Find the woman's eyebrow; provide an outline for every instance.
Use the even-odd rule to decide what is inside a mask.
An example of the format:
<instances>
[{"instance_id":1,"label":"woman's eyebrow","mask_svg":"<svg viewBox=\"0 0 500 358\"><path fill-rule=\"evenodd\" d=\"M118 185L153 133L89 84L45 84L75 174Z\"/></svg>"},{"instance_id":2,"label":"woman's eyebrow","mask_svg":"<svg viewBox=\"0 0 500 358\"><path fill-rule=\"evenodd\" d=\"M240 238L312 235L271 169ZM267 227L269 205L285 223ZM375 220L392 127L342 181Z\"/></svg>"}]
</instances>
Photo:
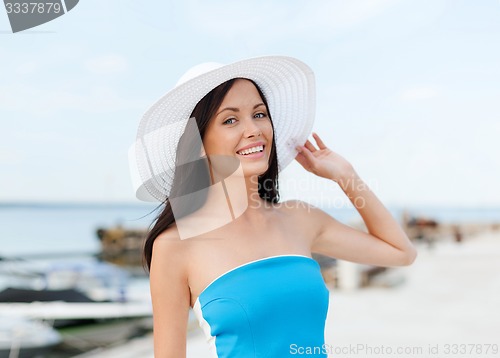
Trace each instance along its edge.
<instances>
[{"instance_id":1,"label":"woman's eyebrow","mask_svg":"<svg viewBox=\"0 0 500 358\"><path fill-rule=\"evenodd\" d=\"M217 116L224 111L228 111L239 112L239 108L233 107L226 107L217 113L216 116ZM261 102L257 104L252 108L255 109L265 104Z\"/></svg>"}]
</instances>

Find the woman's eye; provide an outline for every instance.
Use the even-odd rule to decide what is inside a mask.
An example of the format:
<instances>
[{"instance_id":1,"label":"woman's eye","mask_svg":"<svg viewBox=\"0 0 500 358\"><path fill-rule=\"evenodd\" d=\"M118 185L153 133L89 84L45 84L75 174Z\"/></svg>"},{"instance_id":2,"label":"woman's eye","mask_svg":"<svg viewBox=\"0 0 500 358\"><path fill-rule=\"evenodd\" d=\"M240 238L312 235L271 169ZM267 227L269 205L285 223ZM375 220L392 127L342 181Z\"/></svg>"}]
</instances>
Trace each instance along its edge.
<instances>
[{"instance_id":1,"label":"woman's eye","mask_svg":"<svg viewBox=\"0 0 500 358\"><path fill-rule=\"evenodd\" d=\"M259 113L255 114L255 117L258 118L262 118L266 117L266 113L260 112L262 113Z\"/></svg>"},{"instance_id":2,"label":"woman's eye","mask_svg":"<svg viewBox=\"0 0 500 358\"><path fill-rule=\"evenodd\" d=\"M237 120L234 118L231 118L227 119L227 120L223 122L223 124L227 124L227 122L233 120ZM231 124L233 123L228 123Z\"/></svg>"}]
</instances>

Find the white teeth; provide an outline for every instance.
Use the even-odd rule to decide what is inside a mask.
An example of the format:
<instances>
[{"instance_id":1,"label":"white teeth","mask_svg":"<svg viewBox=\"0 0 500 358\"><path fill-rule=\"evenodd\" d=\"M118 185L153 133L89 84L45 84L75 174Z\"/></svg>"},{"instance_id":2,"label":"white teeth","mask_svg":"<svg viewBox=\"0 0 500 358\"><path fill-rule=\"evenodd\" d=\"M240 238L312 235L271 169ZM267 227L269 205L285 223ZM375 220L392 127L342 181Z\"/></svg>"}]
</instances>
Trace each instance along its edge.
<instances>
[{"instance_id":1,"label":"white teeth","mask_svg":"<svg viewBox=\"0 0 500 358\"><path fill-rule=\"evenodd\" d=\"M257 146L241 151L237 152L238 154L243 155L249 154L257 152L259 152L263 151L263 146Z\"/></svg>"}]
</instances>

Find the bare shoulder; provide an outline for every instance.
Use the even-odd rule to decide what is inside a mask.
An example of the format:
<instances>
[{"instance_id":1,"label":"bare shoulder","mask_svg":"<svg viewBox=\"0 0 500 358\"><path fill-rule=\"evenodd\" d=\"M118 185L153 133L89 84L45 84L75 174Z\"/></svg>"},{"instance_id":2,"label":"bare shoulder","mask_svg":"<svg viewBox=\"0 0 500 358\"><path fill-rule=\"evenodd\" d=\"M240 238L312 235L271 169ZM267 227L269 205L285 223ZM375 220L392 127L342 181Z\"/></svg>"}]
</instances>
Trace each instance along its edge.
<instances>
[{"instance_id":1,"label":"bare shoulder","mask_svg":"<svg viewBox=\"0 0 500 358\"><path fill-rule=\"evenodd\" d=\"M181 241L180 236L178 232L176 223L174 222L158 236L156 241L167 242L171 242L171 243L175 242L179 242Z\"/></svg>"},{"instance_id":2,"label":"bare shoulder","mask_svg":"<svg viewBox=\"0 0 500 358\"><path fill-rule=\"evenodd\" d=\"M322 214L323 213L320 209L309 203L301 200L295 199L291 199L293 200L288 200L281 203L277 204L277 208L283 213L290 216L290 219L294 221L292 222L302 228L306 229L310 234L311 239L314 239L319 233L320 226L318 224L320 223Z\"/></svg>"},{"instance_id":3,"label":"bare shoulder","mask_svg":"<svg viewBox=\"0 0 500 358\"><path fill-rule=\"evenodd\" d=\"M180 238L176 225L173 223L156 238L153 245L153 250L152 261L156 259L163 261L167 260L178 269L182 267L182 263L186 262L187 248L186 242Z\"/></svg>"},{"instance_id":4,"label":"bare shoulder","mask_svg":"<svg viewBox=\"0 0 500 358\"><path fill-rule=\"evenodd\" d=\"M174 222L155 239L153 246L151 262L150 276L152 280L159 278L162 282L167 274L172 280L177 280L179 284L187 282L187 261L188 251L186 241L181 239Z\"/></svg>"}]
</instances>

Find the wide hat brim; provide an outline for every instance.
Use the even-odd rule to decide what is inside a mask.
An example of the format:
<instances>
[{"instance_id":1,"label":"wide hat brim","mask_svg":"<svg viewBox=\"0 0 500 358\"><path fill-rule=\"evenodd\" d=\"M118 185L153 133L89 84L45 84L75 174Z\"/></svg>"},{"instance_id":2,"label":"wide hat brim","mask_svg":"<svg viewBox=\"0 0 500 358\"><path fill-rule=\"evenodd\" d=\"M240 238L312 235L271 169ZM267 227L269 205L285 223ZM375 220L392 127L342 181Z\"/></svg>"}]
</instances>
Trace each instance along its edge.
<instances>
[{"instance_id":1,"label":"wide hat brim","mask_svg":"<svg viewBox=\"0 0 500 358\"><path fill-rule=\"evenodd\" d=\"M140 121L136 141L129 151L129 161L132 179L137 199L145 201L164 201L169 195L175 172L177 147L179 140L185 129L191 114L197 103L215 87L233 78L245 78L253 80L260 88L266 98L273 123L278 161L278 168L281 172L297 155L296 146L304 144L311 133L315 114L315 80L313 71L303 62L292 57L280 56L265 56L243 60L226 65L216 64L208 64L210 69L184 81L168 92L149 108Z\"/></svg>"}]
</instances>

